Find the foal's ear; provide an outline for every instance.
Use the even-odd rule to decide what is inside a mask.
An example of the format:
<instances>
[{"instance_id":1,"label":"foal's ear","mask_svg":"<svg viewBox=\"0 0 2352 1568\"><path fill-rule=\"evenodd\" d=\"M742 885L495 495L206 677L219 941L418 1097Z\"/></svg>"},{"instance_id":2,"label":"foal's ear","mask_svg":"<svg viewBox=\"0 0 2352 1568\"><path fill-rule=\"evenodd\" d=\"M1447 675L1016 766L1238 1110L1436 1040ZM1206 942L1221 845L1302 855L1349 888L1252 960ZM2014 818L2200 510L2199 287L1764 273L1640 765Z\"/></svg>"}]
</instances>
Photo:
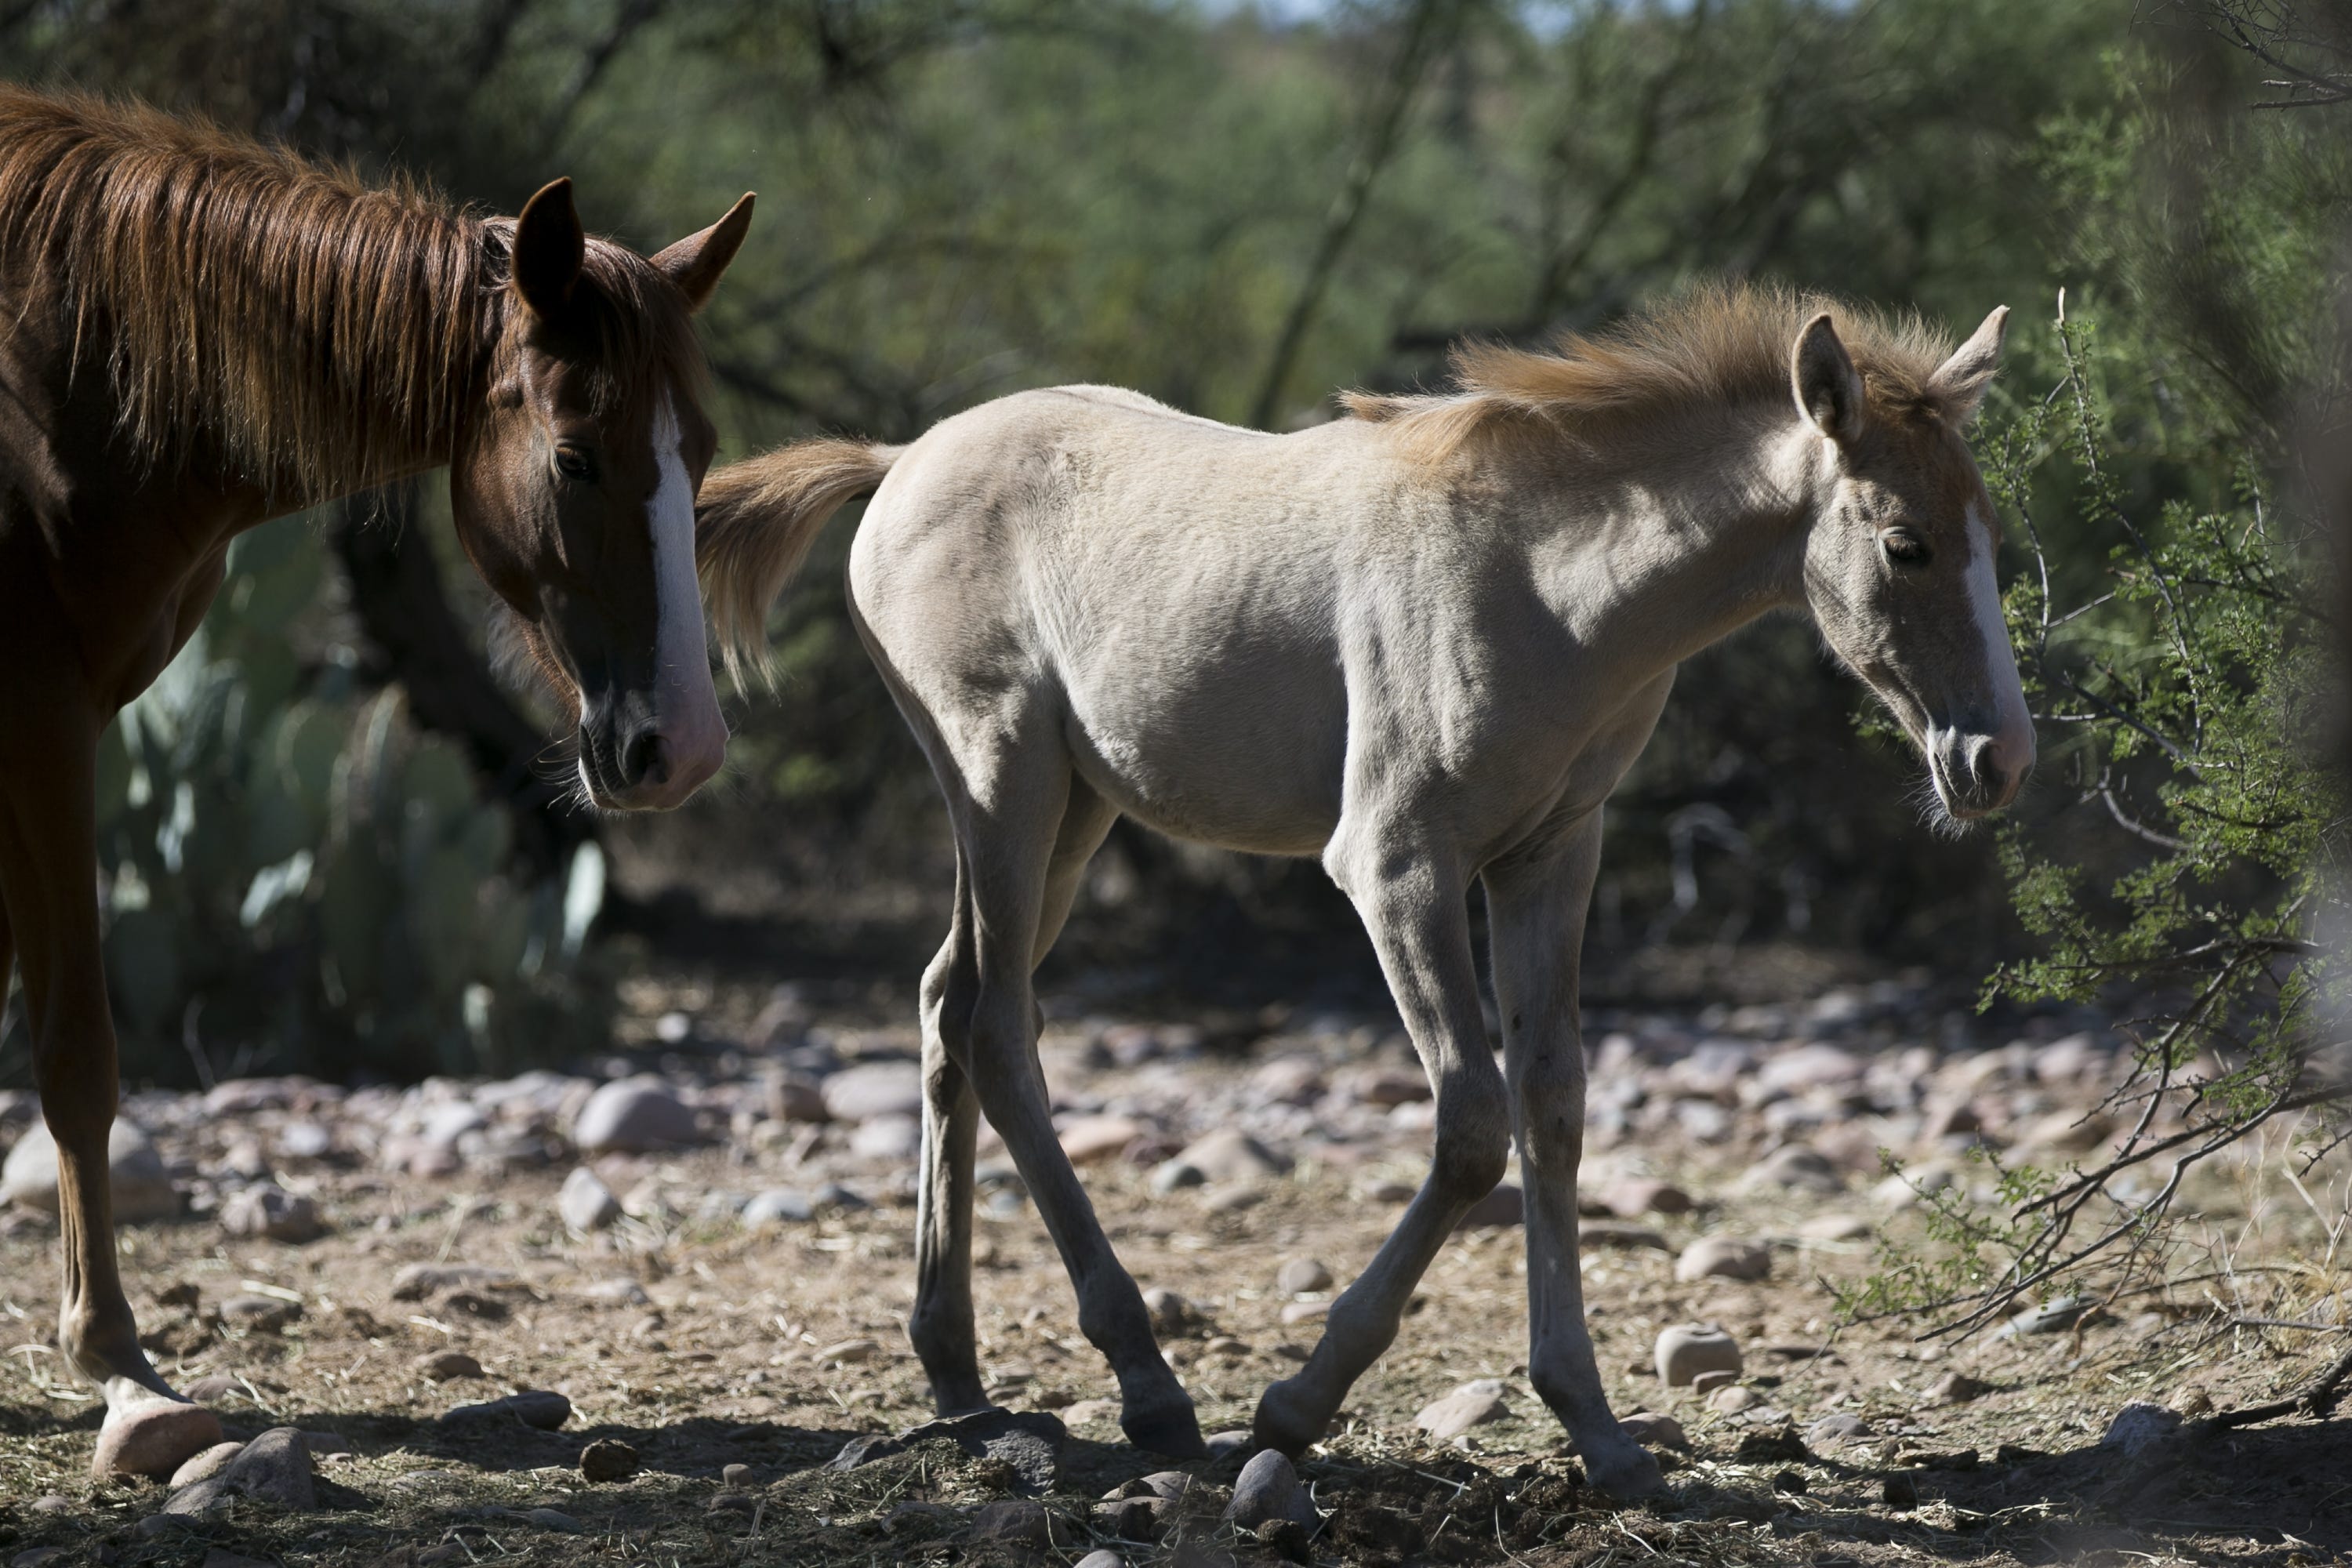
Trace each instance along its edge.
<instances>
[{"instance_id":1,"label":"foal's ear","mask_svg":"<svg viewBox=\"0 0 2352 1568\"><path fill-rule=\"evenodd\" d=\"M585 237L572 200L571 180L562 177L545 185L526 204L518 218L512 245L511 275L515 290L533 312L544 318L562 314L569 304L584 260Z\"/></svg>"},{"instance_id":2,"label":"foal's ear","mask_svg":"<svg viewBox=\"0 0 2352 1568\"><path fill-rule=\"evenodd\" d=\"M1996 371L2005 335L2008 308L2003 305L1993 310L1973 335L1939 367L1929 381L1928 391L1954 423L1964 425L1974 416Z\"/></svg>"},{"instance_id":3,"label":"foal's ear","mask_svg":"<svg viewBox=\"0 0 2352 1568\"><path fill-rule=\"evenodd\" d=\"M754 204L754 194L747 193L714 226L671 245L653 258L653 264L669 277L686 297L689 309L698 311L708 302L719 280L744 241Z\"/></svg>"},{"instance_id":4,"label":"foal's ear","mask_svg":"<svg viewBox=\"0 0 2352 1568\"><path fill-rule=\"evenodd\" d=\"M1864 390L1848 353L1835 331L1831 315L1823 313L1814 318L1799 336L1792 353L1791 370L1793 392L1799 407L1823 434L1841 445L1853 441L1862 431Z\"/></svg>"}]
</instances>

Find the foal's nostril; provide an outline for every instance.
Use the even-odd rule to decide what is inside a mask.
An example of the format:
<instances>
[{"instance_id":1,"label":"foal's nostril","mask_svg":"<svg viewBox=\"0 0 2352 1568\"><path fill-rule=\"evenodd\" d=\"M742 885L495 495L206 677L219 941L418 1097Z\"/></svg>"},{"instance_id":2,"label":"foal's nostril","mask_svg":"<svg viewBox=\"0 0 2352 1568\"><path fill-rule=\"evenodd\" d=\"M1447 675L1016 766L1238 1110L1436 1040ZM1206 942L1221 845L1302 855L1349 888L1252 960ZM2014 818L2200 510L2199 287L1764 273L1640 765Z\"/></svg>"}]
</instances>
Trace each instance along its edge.
<instances>
[{"instance_id":1,"label":"foal's nostril","mask_svg":"<svg viewBox=\"0 0 2352 1568\"><path fill-rule=\"evenodd\" d=\"M648 728L629 739L621 759L623 778L630 785L665 783L667 775L667 760L661 736L657 731Z\"/></svg>"}]
</instances>

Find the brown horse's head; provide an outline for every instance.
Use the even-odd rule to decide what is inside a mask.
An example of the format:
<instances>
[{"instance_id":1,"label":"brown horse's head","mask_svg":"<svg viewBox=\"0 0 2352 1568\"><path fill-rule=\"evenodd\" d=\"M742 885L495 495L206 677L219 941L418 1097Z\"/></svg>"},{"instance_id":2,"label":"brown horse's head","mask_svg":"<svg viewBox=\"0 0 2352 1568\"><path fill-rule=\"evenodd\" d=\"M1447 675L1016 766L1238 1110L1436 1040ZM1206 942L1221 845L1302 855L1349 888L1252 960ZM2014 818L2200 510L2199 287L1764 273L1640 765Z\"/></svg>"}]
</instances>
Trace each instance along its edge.
<instances>
[{"instance_id":1,"label":"brown horse's head","mask_svg":"<svg viewBox=\"0 0 2352 1568\"><path fill-rule=\"evenodd\" d=\"M702 361L688 318L706 301L744 237L752 203L748 195L716 225L647 259L583 234L566 180L543 188L510 226L509 299L489 358L484 397L459 439L452 468L454 518L465 550L488 585L516 615L522 642L577 723L581 783L595 805L616 809L667 808L682 803L721 765L727 737L709 669L695 564L694 498L715 449L715 434L699 404Z\"/></svg>"},{"instance_id":2,"label":"brown horse's head","mask_svg":"<svg viewBox=\"0 0 2352 1568\"><path fill-rule=\"evenodd\" d=\"M1917 387L1868 389L1826 313L1811 321L1792 346L1791 374L1799 413L1818 442L1826 503L1812 525L1805 554L1805 595L1828 642L1888 706L1926 757L1937 802L1950 819L1970 819L2009 805L2035 761L2035 735L2000 605L1993 564L1999 540L1995 510L1962 434L1996 371L2008 314L2003 308Z\"/></svg>"}]
</instances>

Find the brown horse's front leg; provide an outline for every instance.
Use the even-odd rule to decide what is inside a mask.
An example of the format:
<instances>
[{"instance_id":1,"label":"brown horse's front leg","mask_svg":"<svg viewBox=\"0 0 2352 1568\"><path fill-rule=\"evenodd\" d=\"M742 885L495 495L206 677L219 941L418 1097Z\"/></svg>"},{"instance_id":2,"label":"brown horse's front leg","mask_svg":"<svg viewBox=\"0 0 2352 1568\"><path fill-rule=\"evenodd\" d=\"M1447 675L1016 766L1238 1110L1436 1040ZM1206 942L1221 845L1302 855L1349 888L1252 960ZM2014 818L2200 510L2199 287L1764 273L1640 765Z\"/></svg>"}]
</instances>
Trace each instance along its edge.
<instances>
[{"instance_id":1,"label":"brown horse's front leg","mask_svg":"<svg viewBox=\"0 0 2352 1568\"><path fill-rule=\"evenodd\" d=\"M167 1475L193 1454L223 1439L217 1417L175 1394L145 1356L118 1275L107 1148L118 1099L116 1043L103 976L94 875L93 784L98 714L49 689L36 698L20 687L16 706L35 712L0 714L0 896L16 942L44 1119L57 1146L65 1278L59 1345L75 1365L102 1389L109 1408L93 1462L93 1475Z\"/></svg>"}]
</instances>

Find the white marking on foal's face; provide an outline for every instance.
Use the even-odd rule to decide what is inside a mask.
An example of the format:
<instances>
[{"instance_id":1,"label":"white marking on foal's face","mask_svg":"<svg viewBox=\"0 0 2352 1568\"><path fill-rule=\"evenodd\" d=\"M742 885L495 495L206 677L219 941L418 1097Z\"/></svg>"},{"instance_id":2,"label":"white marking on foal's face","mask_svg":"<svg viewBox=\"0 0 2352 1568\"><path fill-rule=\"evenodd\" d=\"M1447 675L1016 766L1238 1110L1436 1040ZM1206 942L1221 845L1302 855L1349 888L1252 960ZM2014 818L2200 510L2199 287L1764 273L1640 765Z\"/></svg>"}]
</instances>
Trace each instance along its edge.
<instances>
[{"instance_id":1,"label":"white marking on foal's face","mask_svg":"<svg viewBox=\"0 0 2352 1568\"><path fill-rule=\"evenodd\" d=\"M1988 675L1995 691L1997 734L2008 742L2022 736L2028 761L2032 753L2032 727L2003 613L1995 572L1992 527L1973 502L1967 512L1970 550L1967 585L1973 616L1982 640Z\"/></svg>"}]
</instances>

